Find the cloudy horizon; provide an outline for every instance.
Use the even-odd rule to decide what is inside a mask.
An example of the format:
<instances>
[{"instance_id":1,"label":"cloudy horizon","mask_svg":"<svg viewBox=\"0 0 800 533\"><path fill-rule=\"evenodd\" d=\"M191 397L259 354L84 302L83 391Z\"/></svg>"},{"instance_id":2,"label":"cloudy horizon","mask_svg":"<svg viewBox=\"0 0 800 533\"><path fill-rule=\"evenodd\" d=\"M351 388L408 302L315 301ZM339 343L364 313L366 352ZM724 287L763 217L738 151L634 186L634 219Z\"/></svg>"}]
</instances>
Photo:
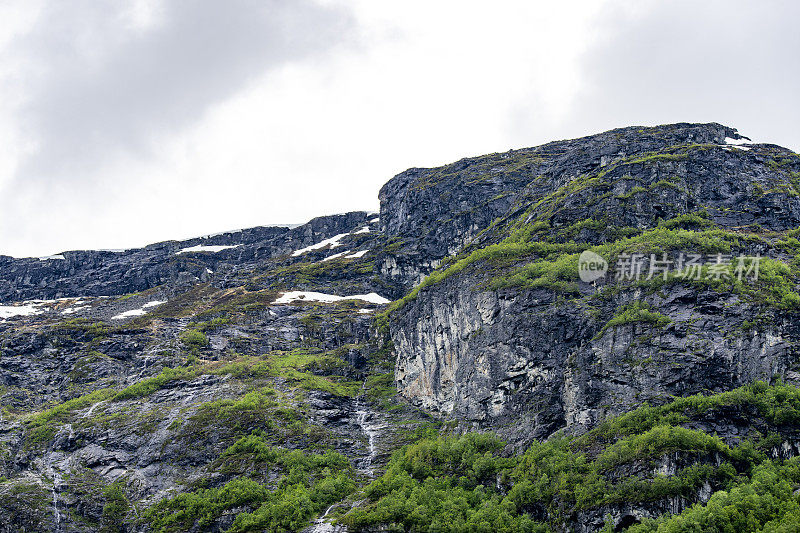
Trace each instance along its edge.
<instances>
[{"instance_id":1,"label":"cloudy horizon","mask_svg":"<svg viewBox=\"0 0 800 533\"><path fill-rule=\"evenodd\" d=\"M795 67L800 35L793 27L800 5L789 1L674 1L578 0L560 3L503 1L492 4L446 1L393 3L371 0L233 0L229 2L142 0L111 4L89 1L13 0L0 5L0 255L43 256L74 249L124 248L260 225L301 223L318 216L355 210L376 210L378 189L394 175L410 167L436 166L467 157L591 134L619 127L684 122L719 122L738 129L742 135L799 151L800 75Z\"/></svg>"}]
</instances>

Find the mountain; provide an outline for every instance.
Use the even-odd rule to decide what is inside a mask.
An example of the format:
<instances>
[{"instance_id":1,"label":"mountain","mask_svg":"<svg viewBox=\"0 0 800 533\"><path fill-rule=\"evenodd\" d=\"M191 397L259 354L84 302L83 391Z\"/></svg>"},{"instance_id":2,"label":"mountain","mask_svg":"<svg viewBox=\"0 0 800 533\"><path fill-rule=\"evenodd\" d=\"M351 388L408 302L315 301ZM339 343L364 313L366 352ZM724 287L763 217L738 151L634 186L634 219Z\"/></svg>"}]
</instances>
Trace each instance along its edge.
<instances>
[{"instance_id":1,"label":"mountain","mask_svg":"<svg viewBox=\"0 0 800 533\"><path fill-rule=\"evenodd\" d=\"M187 531L794 531L800 528L800 352L800 240L800 155L779 146L755 142L720 124L677 124L654 127L629 127L574 140L466 159L439 168L406 170L380 189L380 214L357 212L318 218L298 227L262 227L120 251L74 251L46 258L0 259L0 531Z\"/></svg>"}]
</instances>

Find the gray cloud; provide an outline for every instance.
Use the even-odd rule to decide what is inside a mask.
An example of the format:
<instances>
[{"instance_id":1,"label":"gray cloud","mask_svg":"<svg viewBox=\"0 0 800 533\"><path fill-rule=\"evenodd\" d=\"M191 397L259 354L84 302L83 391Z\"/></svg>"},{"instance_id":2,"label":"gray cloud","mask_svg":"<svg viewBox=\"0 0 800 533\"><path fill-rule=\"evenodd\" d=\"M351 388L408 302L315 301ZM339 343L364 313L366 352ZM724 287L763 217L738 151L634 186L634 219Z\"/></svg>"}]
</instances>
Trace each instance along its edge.
<instances>
[{"instance_id":1,"label":"gray cloud","mask_svg":"<svg viewBox=\"0 0 800 533\"><path fill-rule=\"evenodd\" d=\"M797 96L800 92L800 75L796 55L800 47L800 36L796 22L800 16L800 3L788 0L744 1L706 1L683 0L655 3L639 12L621 7L607 10L598 21L599 41L582 57L582 88L568 115L552 127L550 135L573 136L634 124L653 124L686 121L718 121L734 127L760 141L773 142L800 151L800 132L796 125L800 117ZM536 108L525 108L522 117L536 117ZM523 130L532 127L517 119L514 123Z\"/></svg>"},{"instance_id":2,"label":"gray cloud","mask_svg":"<svg viewBox=\"0 0 800 533\"><path fill-rule=\"evenodd\" d=\"M106 162L123 155L145 157L159 138L181 131L196 122L210 106L231 96L259 76L288 62L325 52L342 41L352 25L349 15L337 9L323 7L308 0L165 1L156 25L134 29L118 9L122 3L87 1L77 2L49 2L32 30L11 45L10 52L30 66L19 76L28 102L19 110L18 119L27 137L35 143L36 150L20 162L15 184L30 187L41 184L85 181Z\"/></svg>"},{"instance_id":3,"label":"gray cloud","mask_svg":"<svg viewBox=\"0 0 800 533\"><path fill-rule=\"evenodd\" d=\"M466 5L464 20L476 27L454 24L454 10L418 3L405 7L360 1L283 0L165 1L154 25L133 26L118 2L46 0L32 27L24 26L38 3L17 0L25 22L16 26L3 16L0 31L26 31L11 41L0 39L0 172L0 254L43 255L73 248L138 246L152 241L263 223L295 222L326 212L370 206L381 183L406 165L443 163L461 156L589 134L620 126L685 121L719 121L757 139L800 149L797 54L800 38L794 27L800 8L792 1L607 0L577 14L554 2L532 10L524 0L507 3L516 23L509 26L507 13L497 9L484 18Z\"/></svg>"}]
</instances>

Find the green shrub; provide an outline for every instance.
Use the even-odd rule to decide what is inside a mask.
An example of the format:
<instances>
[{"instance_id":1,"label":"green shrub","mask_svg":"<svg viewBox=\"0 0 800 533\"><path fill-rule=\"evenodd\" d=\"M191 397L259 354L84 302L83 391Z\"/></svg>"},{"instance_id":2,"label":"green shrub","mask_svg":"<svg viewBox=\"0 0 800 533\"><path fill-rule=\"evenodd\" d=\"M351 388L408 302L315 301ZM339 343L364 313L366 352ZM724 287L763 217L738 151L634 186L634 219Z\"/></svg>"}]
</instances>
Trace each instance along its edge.
<instances>
[{"instance_id":1,"label":"green shrub","mask_svg":"<svg viewBox=\"0 0 800 533\"><path fill-rule=\"evenodd\" d=\"M798 503L792 492L800 481L800 458L785 462L769 460L767 453L782 441L775 434L756 443L746 440L730 446L715 435L681 426L695 416L712 416L711 410L737 407L744 413L756 412L771 424L796 424L800 419L800 388L758 383L729 392L710 396L698 395L680 399L660 407L644 406L626 415L611 418L579 438L551 437L547 442L534 442L521 456L502 457L503 443L490 435L468 434L458 438L444 437L426 439L395 452L384 474L364 489L367 501L346 515L342 521L355 531L380 528L410 531L535 531L564 530L578 510L619 504L632 505L677 497L694 498L705 483L717 490L708 505L697 505L676 516L646 522L630 531L753 531L768 524L780 531L792 531ZM653 473L657 462L667 456L693 459L671 476ZM644 472L644 474L619 476L620 472Z\"/></svg>"},{"instance_id":2,"label":"green shrub","mask_svg":"<svg viewBox=\"0 0 800 533\"><path fill-rule=\"evenodd\" d=\"M168 383L182 379L190 379L199 375L199 371L182 367L176 368L165 368L156 376L142 380L126 388L114 395L113 400L118 401L145 397L162 388Z\"/></svg>"},{"instance_id":3,"label":"green shrub","mask_svg":"<svg viewBox=\"0 0 800 533\"><path fill-rule=\"evenodd\" d=\"M124 531L123 525L125 517L130 506L123 490L119 483L114 483L104 488L102 492L105 500L102 513L100 533L120 533Z\"/></svg>"},{"instance_id":4,"label":"green shrub","mask_svg":"<svg viewBox=\"0 0 800 533\"><path fill-rule=\"evenodd\" d=\"M209 339L203 332L196 329L190 329L181 333L180 338L181 342L190 349L195 350L206 348L209 344Z\"/></svg>"},{"instance_id":5,"label":"green shrub","mask_svg":"<svg viewBox=\"0 0 800 533\"><path fill-rule=\"evenodd\" d=\"M228 532L260 531L283 532L299 531L331 504L341 500L355 489L351 466L345 457L332 451L319 454L268 446L259 435L253 434L238 441L223 453L223 459L228 460L249 456L259 464L258 469L276 474L279 478L273 487L248 477L238 477L219 487L202 489L159 502L145 512L144 518L152 530L164 533L191 530L216 530L216 521L228 510L237 509L238 513Z\"/></svg>"},{"instance_id":6,"label":"green shrub","mask_svg":"<svg viewBox=\"0 0 800 533\"><path fill-rule=\"evenodd\" d=\"M645 302L636 301L621 308L619 312L606 323L594 338L600 338L608 329L631 323L647 323L657 327L661 327L665 326L671 322L669 318L662 314L656 311L652 311Z\"/></svg>"}]
</instances>

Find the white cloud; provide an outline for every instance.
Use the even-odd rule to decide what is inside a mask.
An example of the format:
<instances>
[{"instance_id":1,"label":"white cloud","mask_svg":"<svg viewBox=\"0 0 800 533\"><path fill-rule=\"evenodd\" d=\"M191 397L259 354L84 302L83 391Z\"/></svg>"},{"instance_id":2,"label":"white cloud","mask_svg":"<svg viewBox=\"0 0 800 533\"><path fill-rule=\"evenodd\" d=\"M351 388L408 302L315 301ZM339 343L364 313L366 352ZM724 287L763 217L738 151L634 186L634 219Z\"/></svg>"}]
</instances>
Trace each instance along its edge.
<instances>
[{"instance_id":1,"label":"white cloud","mask_svg":"<svg viewBox=\"0 0 800 533\"><path fill-rule=\"evenodd\" d=\"M25 107L13 98L16 55L10 53L14 37L0 42L0 163L0 253L41 256L73 248L139 246L156 240L189 237L226 228L303 221L315 216L357 209L375 210L378 188L394 174L412 166L434 166L468 156L577 136L632 123L718 120L763 140L800 146L800 139L788 132L798 77L792 70L796 36L761 25L746 2L710 2L707 8L668 2L583 1L557 2L394 2L370 0L326 0L295 11L276 1L291 28L308 27L328 37L303 44L309 53L298 54L293 43L251 40L192 64L193 53L144 54L144 72L187 73L156 84L155 88L133 86L127 96L131 109L117 110L108 91L121 88L121 82L105 82L99 89L80 80L81 71L51 58L40 68L61 74L66 83L38 87ZM59 39L81 52L84 68L107 40L112 50L131 50L130 42L157 34L170 46L192 27L176 21L164 2L139 0L114 24L102 22L96 31L85 25ZM92 114L75 132L69 128L81 115L45 117L30 137L18 135L31 126L20 112L97 95L106 113ZM54 29L31 21L53 20L55 3L46 3L42 19L18 5L16 22L9 23L19 36ZM790 24L792 3L773 2L768 24ZM73 17L99 12L86 2L73 8ZM767 43L771 59L752 52L753 43ZM51 158L33 165L25 156L38 150ZM238 59L233 67L214 72L231 53ZM249 18L232 14L229 20L250 29ZM30 179L23 183L7 179L22 172ZM267 62L258 43L271 51ZM125 71L118 65L105 73Z\"/></svg>"}]
</instances>

